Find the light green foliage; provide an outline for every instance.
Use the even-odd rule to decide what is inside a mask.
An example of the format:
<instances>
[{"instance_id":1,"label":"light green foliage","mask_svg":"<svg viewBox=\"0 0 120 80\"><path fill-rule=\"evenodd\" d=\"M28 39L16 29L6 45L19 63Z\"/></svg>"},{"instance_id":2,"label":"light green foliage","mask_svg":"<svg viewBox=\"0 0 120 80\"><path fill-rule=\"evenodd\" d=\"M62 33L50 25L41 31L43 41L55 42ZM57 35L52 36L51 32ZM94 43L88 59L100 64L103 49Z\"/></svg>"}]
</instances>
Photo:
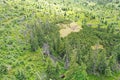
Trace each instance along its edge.
<instances>
[{"instance_id":1,"label":"light green foliage","mask_svg":"<svg viewBox=\"0 0 120 80\"><path fill-rule=\"evenodd\" d=\"M120 0L63 0L1 0L0 3L0 80L119 80L119 74L120 70L119 66L120 60L120 6ZM83 28L83 29L78 32L72 33L65 38L61 38L59 31L60 29L58 25L61 24L69 24L73 22L79 23L77 24ZM42 48L44 43L48 44L50 54L47 55L43 53L43 49ZM99 45L102 45L102 48L99 48ZM91 47L95 45L94 49ZM76 27L75 25L71 27Z\"/></svg>"},{"instance_id":2,"label":"light green foliage","mask_svg":"<svg viewBox=\"0 0 120 80\"><path fill-rule=\"evenodd\" d=\"M77 53L73 52L75 53L71 54L71 61L70 65L71 65L69 69L68 70L67 72L66 70L66 76L65 80L71 80L69 79L74 80L88 80L88 76L86 70L86 65L85 64L81 62L81 65L79 65L76 61Z\"/></svg>"}]
</instances>

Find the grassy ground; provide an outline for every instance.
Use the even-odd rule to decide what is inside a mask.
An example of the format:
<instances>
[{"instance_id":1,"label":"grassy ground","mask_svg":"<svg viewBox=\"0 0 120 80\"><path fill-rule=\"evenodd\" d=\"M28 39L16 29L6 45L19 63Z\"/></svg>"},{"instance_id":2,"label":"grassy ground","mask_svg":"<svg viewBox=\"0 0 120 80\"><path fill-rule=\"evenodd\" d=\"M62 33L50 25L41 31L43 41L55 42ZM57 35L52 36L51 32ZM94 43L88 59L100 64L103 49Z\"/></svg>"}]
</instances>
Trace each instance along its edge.
<instances>
[{"instance_id":1,"label":"grassy ground","mask_svg":"<svg viewBox=\"0 0 120 80\"><path fill-rule=\"evenodd\" d=\"M118 73L114 74L114 75L110 77L105 77L107 76L102 75L98 77L99 76L89 75L89 80L120 80L120 73Z\"/></svg>"}]
</instances>

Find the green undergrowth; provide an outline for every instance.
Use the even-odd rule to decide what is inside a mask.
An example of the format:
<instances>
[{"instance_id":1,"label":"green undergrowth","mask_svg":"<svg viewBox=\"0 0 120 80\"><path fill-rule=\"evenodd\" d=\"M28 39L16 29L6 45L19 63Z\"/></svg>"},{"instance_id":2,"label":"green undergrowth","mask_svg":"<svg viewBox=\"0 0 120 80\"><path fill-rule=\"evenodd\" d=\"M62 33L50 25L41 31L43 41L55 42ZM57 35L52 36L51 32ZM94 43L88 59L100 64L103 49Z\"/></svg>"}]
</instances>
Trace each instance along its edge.
<instances>
[{"instance_id":1,"label":"green undergrowth","mask_svg":"<svg viewBox=\"0 0 120 80\"><path fill-rule=\"evenodd\" d=\"M99 0L91 2L87 0L80 0L82 1L76 0L1 0L0 5L0 80L119 80L120 76L119 72L120 54L120 6L119 8L120 3L116 2L107 2L107 0L104 1L103 5L101 5L102 2ZM61 38L59 32L59 28L58 24L69 24L73 22L77 22L76 23L83 28L80 32L72 33L65 38ZM43 44L47 44L49 47L48 51L50 51L50 57L43 53ZM99 48L100 45L103 48ZM93 50L92 47L96 47Z\"/></svg>"},{"instance_id":2,"label":"green undergrowth","mask_svg":"<svg viewBox=\"0 0 120 80\"><path fill-rule=\"evenodd\" d=\"M115 73L114 75L110 77L111 76L107 77L103 75L98 76L90 75L89 76L89 80L119 80L120 78L120 73Z\"/></svg>"},{"instance_id":3,"label":"green undergrowth","mask_svg":"<svg viewBox=\"0 0 120 80\"><path fill-rule=\"evenodd\" d=\"M42 77L47 77L45 76L46 74L45 72L46 68L46 64L44 60L43 56L40 49L38 51L34 52L25 52L24 54L17 56L19 57L14 57L13 55L5 56L8 57L3 60L4 61L2 65L1 63L1 66L6 66L4 67L5 69L6 70L2 70L2 74L4 71L7 75L4 74L3 77L1 74L1 78L4 80L4 79L15 80L21 80L25 79L30 80L37 79L35 78L39 76ZM2 57L1 60L3 59ZM10 57L10 61L9 59Z\"/></svg>"}]
</instances>

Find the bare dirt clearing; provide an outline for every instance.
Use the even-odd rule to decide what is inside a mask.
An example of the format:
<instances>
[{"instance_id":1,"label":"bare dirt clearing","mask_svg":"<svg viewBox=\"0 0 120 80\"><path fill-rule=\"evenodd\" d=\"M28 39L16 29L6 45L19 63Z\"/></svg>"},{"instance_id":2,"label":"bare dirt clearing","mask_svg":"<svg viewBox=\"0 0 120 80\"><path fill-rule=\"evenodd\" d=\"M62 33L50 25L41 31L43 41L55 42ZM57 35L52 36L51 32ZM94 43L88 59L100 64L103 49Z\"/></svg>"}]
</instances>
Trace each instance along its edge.
<instances>
[{"instance_id":1,"label":"bare dirt clearing","mask_svg":"<svg viewBox=\"0 0 120 80\"><path fill-rule=\"evenodd\" d=\"M61 27L59 28L61 28L59 32L60 32L60 37L64 37L63 38L69 35L70 33L74 32L78 32L83 28L77 24L78 23L73 22L69 24L59 24L57 25Z\"/></svg>"}]
</instances>

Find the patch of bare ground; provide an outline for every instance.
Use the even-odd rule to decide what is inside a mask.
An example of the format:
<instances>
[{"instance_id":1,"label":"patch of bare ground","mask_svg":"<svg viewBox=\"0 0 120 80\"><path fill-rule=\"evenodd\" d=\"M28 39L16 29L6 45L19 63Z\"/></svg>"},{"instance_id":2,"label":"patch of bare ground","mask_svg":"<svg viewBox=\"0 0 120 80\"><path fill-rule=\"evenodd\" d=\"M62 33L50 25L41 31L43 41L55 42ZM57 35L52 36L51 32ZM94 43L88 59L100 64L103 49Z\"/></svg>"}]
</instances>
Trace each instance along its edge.
<instances>
[{"instance_id":1,"label":"patch of bare ground","mask_svg":"<svg viewBox=\"0 0 120 80\"><path fill-rule=\"evenodd\" d=\"M60 34L60 37L64 37L63 38L69 35L70 33L74 32L78 32L83 28L77 24L78 23L73 22L69 24L58 24L59 28L60 26L60 32L59 30Z\"/></svg>"},{"instance_id":2,"label":"patch of bare ground","mask_svg":"<svg viewBox=\"0 0 120 80\"><path fill-rule=\"evenodd\" d=\"M91 46L92 50L100 49L104 49L103 46L104 45L99 45L101 44L97 45L99 44Z\"/></svg>"}]
</instances>

